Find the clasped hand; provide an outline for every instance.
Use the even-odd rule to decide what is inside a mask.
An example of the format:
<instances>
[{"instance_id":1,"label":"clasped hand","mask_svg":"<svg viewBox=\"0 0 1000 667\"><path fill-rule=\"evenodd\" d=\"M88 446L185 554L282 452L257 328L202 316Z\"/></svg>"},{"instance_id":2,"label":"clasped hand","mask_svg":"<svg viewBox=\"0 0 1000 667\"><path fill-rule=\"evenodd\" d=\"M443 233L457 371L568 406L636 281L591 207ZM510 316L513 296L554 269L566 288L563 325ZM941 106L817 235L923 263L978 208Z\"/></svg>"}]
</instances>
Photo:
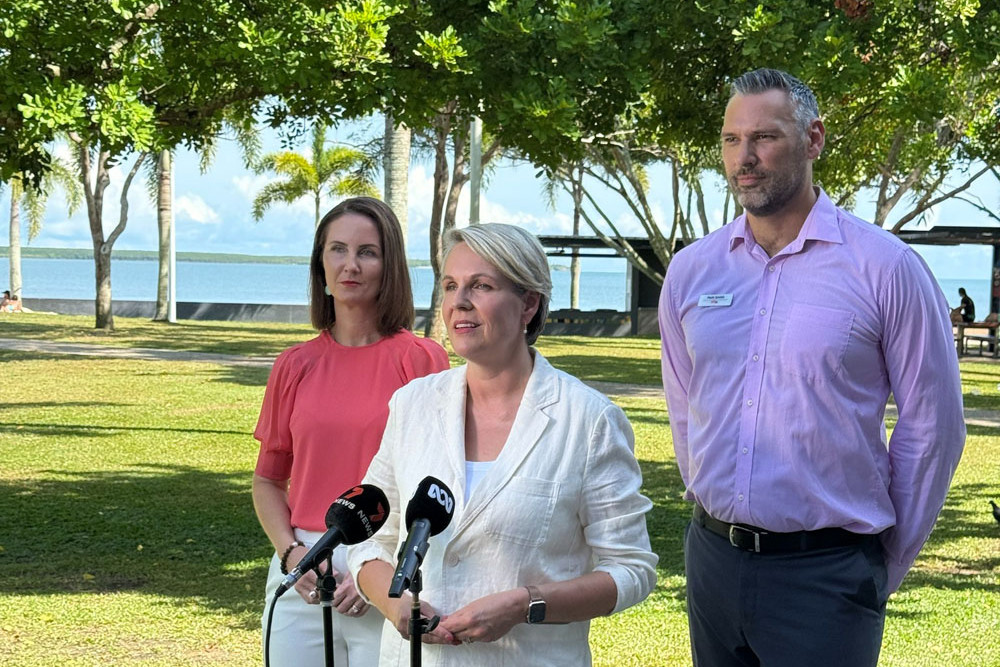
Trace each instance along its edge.
<instances>
[{"instance_id":1,"label":"clasped hand","mask_svg":"<svg viewBox=\"0 0 1000 667\"><path fill-rule=\"evenodd\" d=\"M478 599L450 614L442 617L436 628L422 635L422 641L426 643L458 645L462 643L485 642L495 641L505 635L517 624L524 621L527 604L527 596L524 589L514 589L486 596ZM411 611L411 604L408 595L400 599L396 609L394 625L404 639L409 639L409 623ZM420 605L422 617L429 618L437 613L427 602L421 601Z\"/></svg>"}]
</instances>

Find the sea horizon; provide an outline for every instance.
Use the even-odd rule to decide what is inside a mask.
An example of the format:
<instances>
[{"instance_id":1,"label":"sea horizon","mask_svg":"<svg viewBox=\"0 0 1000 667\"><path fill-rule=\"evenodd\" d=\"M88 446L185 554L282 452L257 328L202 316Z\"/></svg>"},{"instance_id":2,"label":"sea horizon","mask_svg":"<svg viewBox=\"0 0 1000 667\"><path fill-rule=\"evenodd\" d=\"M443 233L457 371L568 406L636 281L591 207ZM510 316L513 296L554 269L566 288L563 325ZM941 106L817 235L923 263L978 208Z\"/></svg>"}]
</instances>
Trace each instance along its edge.
<instances>
[{"instance_id":1,"label":"sea horizon","mask_svg":"<svg viewBox=\"0 0 1000 667\"><path fill-rule=\"evenodd\" d=\"M177 300L188 302L305 305L308 301L308 264L184 261L177 261ZM22 263L23 297L28 308L32 298L63 299L93 299L95 293L93 259L23 258ZM610 309L624 312L629 309L628 267L624 259L608 260L604 264L619 266L606 270L585 270L581 271L580 310ZM112 300L156 301L158 263L147 258L112 261ZM977 320L989 313L990 278L936 278L949 306L954 307L959 304L958 287L964 287L976 305ZM433 280L430 266L410 266L415 307L429 308ZM553 291L551 309L570 308L568 267L557 265L552 269ZM0 275L9 276L9 258L0 257Z\"/></svg>"}]
</instances>

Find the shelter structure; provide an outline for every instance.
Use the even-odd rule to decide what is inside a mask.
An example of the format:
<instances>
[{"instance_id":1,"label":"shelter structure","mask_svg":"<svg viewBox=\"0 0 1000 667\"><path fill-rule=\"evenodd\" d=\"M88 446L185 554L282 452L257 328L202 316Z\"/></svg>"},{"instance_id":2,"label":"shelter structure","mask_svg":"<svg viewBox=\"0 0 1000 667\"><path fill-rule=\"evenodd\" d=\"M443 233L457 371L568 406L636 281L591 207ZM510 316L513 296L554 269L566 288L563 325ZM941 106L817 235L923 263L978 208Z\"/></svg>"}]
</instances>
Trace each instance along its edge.
<instances>
[{"instance_id":1,"label":"shelter structure","mask_svg":"<svg viewBox=\"0 0 1000 667\"><path fill-rule=\"evenodd\" d=\"M1000 312L1000 227L977 227L935 226L928 230L901 230L898 235L901 239L910 244L921 245L992 245L990 305L989 313L995 313Z\"/></svg>"},{"instance_id":2,"label":"shelter structure","mask_svg":"<svg viewBox=\"0 0 1000 667\"><path fill-rule=\"evenodd\" d=\"M655 316L661 286L634 266L629 264L627 297L629 301L628 305L631 322L631 335L637 335L645 328L641 324L642 311L652 310ZM575 251L577 257L621 257L615 249L609 247L597 236L547 235L537 237L550 257L572 257ZM625 239L647 263L651 267L662 275L665 269L653 249L648 238L642 237L629 237Z\"/></svg>"}]
</instances>

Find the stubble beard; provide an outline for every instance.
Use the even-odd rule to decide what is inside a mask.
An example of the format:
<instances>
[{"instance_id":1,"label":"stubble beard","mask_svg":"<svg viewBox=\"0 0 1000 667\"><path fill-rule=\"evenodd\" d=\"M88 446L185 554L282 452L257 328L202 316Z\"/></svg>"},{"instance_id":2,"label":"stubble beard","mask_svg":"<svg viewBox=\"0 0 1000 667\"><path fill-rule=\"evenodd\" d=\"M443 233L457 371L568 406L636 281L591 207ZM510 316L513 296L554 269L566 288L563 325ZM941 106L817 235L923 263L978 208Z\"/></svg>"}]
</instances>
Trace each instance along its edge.
<instances>
[{"instance_id":1,"label":"stubble beard","mask_svg":"<svg viewBox=\"0 0 1000 667\"><path fill-rule=\"evenodd\" d=\"M765 171L750 169L739 169L729 175L730 186L737 200L744 210L757 217L768 217L782 210L795 196L802 186L805 176L804 165L795 165L776 171ZM750 174L762 176L764 180L750 188L742 188L738 183L737 176Z\"/></svg>"}]
</instances>

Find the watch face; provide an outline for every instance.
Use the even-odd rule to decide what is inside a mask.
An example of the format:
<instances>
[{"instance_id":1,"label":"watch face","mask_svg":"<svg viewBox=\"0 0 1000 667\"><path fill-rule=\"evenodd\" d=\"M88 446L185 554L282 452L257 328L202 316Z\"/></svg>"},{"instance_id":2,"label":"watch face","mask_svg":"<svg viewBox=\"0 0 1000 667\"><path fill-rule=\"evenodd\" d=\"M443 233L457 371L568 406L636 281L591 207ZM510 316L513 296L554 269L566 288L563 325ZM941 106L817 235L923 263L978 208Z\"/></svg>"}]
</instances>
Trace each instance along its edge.
<instances>
[{"instance_id":1,"label":"watch face","mask_svg":"<svg viewBox=\"0 0 1000 667\"><path fill-rule=\"evenodd\" d=\"M534 601L530 603L528 613L528 623L539 623L543 622L545 618L546 606L545 601Z\"/></svg>"}]
</instances>

